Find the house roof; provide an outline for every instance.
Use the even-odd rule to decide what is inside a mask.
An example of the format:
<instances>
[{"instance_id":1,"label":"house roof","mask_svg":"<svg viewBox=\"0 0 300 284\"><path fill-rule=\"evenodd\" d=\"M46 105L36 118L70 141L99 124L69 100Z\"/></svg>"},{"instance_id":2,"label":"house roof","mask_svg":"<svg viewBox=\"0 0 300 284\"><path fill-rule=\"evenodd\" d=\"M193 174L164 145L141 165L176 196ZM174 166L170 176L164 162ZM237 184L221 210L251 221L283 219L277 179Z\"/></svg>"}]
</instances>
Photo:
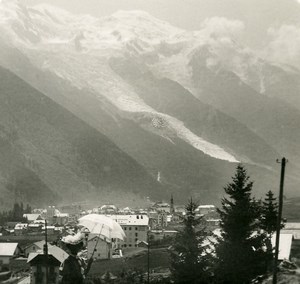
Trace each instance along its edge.
<instances>
[{"instance_id":1,"label":"house roof","mask_svg":"<svg viewBox=\"0 0 300 284\"><path fill-rule=\"evenodd\" d=\"M42 230L46 230L44 229L47 228L47 230L51 230L55 229L55 226L44 226L43 225Z\"/></svg>"},{"instance_id":2,"label":"house roof","mask_svg":"<svg viewBox=\"0 0 300 284\"><path fill-rule=\"evenodd\" d=\"M139 240L135 243L139 245L140 244L144 244L148 246L148 242L144 241L141 241Z\"/></svg>"},{"instance_id":3,"label":"house roof","mask_svg":"<svg viewBox=\"0 0 300 284\"><path fill-rule=\"evenodd\" d=\"M152 206L155 207L163 207L167 208L171 206L167 203L165 202L159 202L157 203L156 203Z\"/></svg>"},{"instance_id":4,"label":"house roof","mask_svg":"<svg viewBox=\"0 0 300 284\"><path fill-rule=\"evenodd\" d=\"M54 215L57 217L64 218L65 217L69 217L69 213L58 213Z\"/></svg>"},{"instance_id":5,"label":"house roof","mask_svg":"<svg viewBox=\"0 0 300 284\"><path fill-rule=\"evenodd\" d=\"M55 256L50 253L49 253L47 258L46 255L42 253L31 253L29 259L28 257L27 263L29 263L32 265L43 265L41 266L49 265L60 266L61 264L61 263Z\"/></svg>"},{"instance_id":6,"label":"house roof","mask_svg":"<svg viewBox=\"0 0 300 284\"><path fill-rule=\"evenodd\" d=\"M114 220L120 225L124 225L143 226L148 226L149 222L149 219L147 215L112 215L107 217L110 217Z\"/></svg>"},{"instance_id":7,"label":"house roof","mask_svg":"<svg viewBox=\"0 0 300 284\"><path fill-rule=\"evenodd\" d=\"M99 243L103 242L110 243L111 243L111 239L107 238L103 236L99 236L98 234L89 234L88 241L89 242L95 239L95 238L99 238Z\"/></svg>"},{"instance_id":8,"label":"house roof","mask_svg":"<svg viewBox=\"0 0 300 284\"><path fill-rule=\"evenodd\" d=\"M12 256L14 255L16 250L18 246L18 243L0 243L0 256Z\"/></svg>"},{"instance_id":9,"label":"house roof","mask_svg":"<svg viewBox=\"0 0 300 284\"><path fill-rule=\"evenodd\" d=\"M34 224L45 224L46 222L46 220L42 219L38 220L33 221Z\"/></svg>"},{"instance_id":10,"label":"house roof","mask_svg":"<svg viewBox=\"0 0 300 284\"><path fill-rule=\"evenodd\" d=\"M162 233L174 233L175 234L179 232L175 230L152 230L149 232L157 234Z\"/></svg>"},{"instance_id":11,"label":"house roof","mask_svg":"<svg viewBox=\"0 0 300 284\"><path fill-rule=\"evenodd\" d=\"M300 230L300 223L298 222L286 222L284 226L284 230L296 230L296 229Z\"/></svg>"},{"instance_id":12,"label":"house roof","mask_svg":"<svg viewBox=\"0 0 300 284\"><path fill-rule=\"evenodd\" d=\"M283 234L293 234L293 236L295 240L299 240L300 238L300 230L298 229L282 229L281 232Z\"/></svg>"},{"instance_id":13,"label":"house roof","mask_svg":"<svg viewBox=\"0 0 300 284\"><path fill-rule=\"evenodd\" d=\"M22 230L27 228L28 224L26 223L20 223L16 224L14 229L17 230Z\"/></svg>"},{"instance_id":14,"label":"house roof","mask_svg":"<svg viewBox=\"0 0 300 284\"><path fill-rule=\"evenodd\" d=\"M25 218L27 218L28 221L31 222L35 221L36 220L42 216L40 214L32 213L34 214L29 213L31 214L23 214L24 219Z\"/></svg>"},{"instance_id":15,"label":"house roof","mask_svg":"<svg viewBox=\"0 0 300 284\"><path fill-rule=\"evenodd\" d=\"M45 240L40 240L42 241L38 241L32 244L33 245L34 245L40 248L41 249L42 249L45 243Z\"/></svg>"},{"instance_id":16,"label":"house roof","mask_svg":"<svg viewBox=\"0 0 300 284\"><path fill-rule=\"evenodd\" d=\"M38 228L42 226L42 224L36 223L35 223L28 224L28 227L33 228Z\"/></svg>"},{"instance_id":17,"label":"house roof","mask_svg":"<svg viewBox=\"0 0 300 284\"><path fill-rule=\"evenodd\" d=\"M69 254L60 248L54 245L52 245L48 244L48 254L53 256L54 257L61 263L66 259L68 258ZM27 262L29 262L33 260L33 259L39 255L43 254L43 250L41 249L34 253L30 253L28 257ZM42 243L40 242L39 242L37 243Z\"/></svg>"},{"instance_id":18,"label":"house roof","mask_svg":"<svg viewBox=\"0 0 300 284\"><path fill-rule=\"evenodd\" d=\"M199 205L197 209L213 209L216 207L213 205Z\"/></svg>"}]
</instances>

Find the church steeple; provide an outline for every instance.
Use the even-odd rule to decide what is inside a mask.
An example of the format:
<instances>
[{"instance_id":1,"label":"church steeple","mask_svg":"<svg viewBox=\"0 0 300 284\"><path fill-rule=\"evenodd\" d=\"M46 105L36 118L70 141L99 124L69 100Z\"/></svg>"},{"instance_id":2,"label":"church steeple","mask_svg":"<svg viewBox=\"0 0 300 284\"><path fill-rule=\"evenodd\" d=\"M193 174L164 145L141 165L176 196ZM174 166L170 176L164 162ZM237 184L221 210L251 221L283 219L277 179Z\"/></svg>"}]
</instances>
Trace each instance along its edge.
<instances>
[{"instance_id":1,"label":"church steeple","mask_svg":"<svg viewBox=\"0 0 300 284\"><path fill-rule=\"evenodd\" d=\"M175 210L174 209L174 203L173 196L171 193L170 207L170 213L173 214L174 214Z\"/></svg>"}]
</instances>

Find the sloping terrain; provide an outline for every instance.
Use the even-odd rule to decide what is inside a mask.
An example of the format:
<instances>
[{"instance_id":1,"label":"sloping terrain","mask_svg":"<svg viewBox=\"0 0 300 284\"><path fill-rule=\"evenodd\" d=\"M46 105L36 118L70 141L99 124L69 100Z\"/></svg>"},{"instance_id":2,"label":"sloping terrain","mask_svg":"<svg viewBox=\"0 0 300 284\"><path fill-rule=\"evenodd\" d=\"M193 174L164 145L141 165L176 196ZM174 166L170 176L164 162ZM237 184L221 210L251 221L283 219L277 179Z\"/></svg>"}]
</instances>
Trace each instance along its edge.
<instances>
[{"instance_id":1,"label":"sloping terrain","mask_svg":"<svg viewBox=\"0 0 300 284\"><path fill-rule=\"evenodd\" d=\"M108 191L139 193L143 196L152 195L159 195L160 185L135 161L121 150L105 136L91 127L51 100L5 69L0 68L0 111L1 147L0 151L1 159L1 177L2 191L13 198L20 195L26 200L32 202L56 202L61 198L65 199L72 198L76 201L82 198L94 197L101 201L101 195Z\"/></svg>"},{"instance_id":2,"label":"sloping terrain","mask_svg":"<svg viewBox=\"0 0 300 284\"><path fill-rule=\"evenodd\" d=\"M186 198L191 194L198 196L204 202L210 202L222 193L222 188L230 178L238 161L246 163L260 193L277 188L278 170L275 160L284 154L290 159L289 192L296 191L299 177L300 153L298 126L300 122L300 113L296 106L298 87L297 82L298 71L279 66L276 74L274 67L231 39L230 34L222 35L206 28L197 32L189 32L176 28L141 11L121 11L102 19L81 15L73 15L65 11L45 5L29 8L16 1L2 1L0 15L0 64L7 68L80 119L99 133L82 132L82 136L77 136L76 145L68 141L74 139L74 132L65 137L75 126L71 123L65 125L63 138L53 139L56 135L45 136L29 131L33 145L46 143L52 154L62 160L61 164L77 177L81 173L87 183L86 188L99 187L139 192L144 196L148 195L168 198L172 191L177 198ZM115 144L142 167L137 171L123 170L123 158L105 156L109 151L99 152L99 161L94 161L88 149L98 149L97 135L103 134ZM49 165L44 172L45 176L51 173L51 178L41 180L49 189L62 171L55 172ZM291 87L291 94L287 100L274 91L283 81ZM79 192L83 188L64 181L62 189L66 192ZM145 189L139 170L148 172L151 176L144 180L149 186ZM120 170L111 175L111 165L105 165L109 162L120 165ZM28 142L24 144L30 157L35 154ZM159 171L161 176L160 183L152 183ZM45 111L49 121L52 114ZM66 138L68 143L58 142ZM136 175L139 182L132 178Z\"/></svg>"}]
</instances>

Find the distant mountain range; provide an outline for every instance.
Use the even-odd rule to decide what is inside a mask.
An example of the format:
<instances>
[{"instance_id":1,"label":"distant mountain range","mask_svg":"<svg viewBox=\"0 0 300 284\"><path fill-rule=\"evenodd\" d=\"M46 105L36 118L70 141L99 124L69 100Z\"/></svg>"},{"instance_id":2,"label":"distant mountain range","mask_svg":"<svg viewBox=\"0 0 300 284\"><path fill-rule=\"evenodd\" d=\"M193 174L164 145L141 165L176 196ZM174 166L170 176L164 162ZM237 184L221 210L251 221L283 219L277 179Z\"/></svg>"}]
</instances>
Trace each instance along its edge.
<instances>
[{"instance_id":1,"label":"distant mountain range","mask_svg":"<svg viewBox=\"0 0 300 284\"><path fill-rule=\"evenodd\" d=\"M11 198L17 194L23 194L25 199L37 203L62 200L96 199L110 194L113 199L126 192L126 199L144 198L148 196L154 199L168 199L171 193L182 202L190 196L195 196L202 202L215 202L223 194L222 188L229 180L237 163L242 162L246 165L255 184L256 193L262 194L270 189L277 190L279 168L275 160L285 155L289 158L287 185L287 194L295 195L300 178L299 172L300 158L300 97L300 71L293 67L272 63L262 59L249 49L238 44L230 35L204 30L189 32L176 28L141 11L121 11L102 19L85 16L73 15L65 11L45 5L28 8L16 1L1 1L0 6L0 21L1 109L1 137L3 145L0 149L1 191ZM159 171L161 176L160 183L155 179Z\"/></svg>"}]
</instances>

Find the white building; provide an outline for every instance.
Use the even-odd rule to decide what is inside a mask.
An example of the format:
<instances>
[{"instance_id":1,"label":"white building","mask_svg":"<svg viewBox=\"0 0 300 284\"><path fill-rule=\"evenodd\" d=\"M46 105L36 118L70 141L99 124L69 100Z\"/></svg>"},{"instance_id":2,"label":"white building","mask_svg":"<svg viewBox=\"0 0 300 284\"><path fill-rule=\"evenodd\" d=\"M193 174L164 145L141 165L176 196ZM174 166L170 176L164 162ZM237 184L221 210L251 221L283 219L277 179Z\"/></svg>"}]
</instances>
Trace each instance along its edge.
<instances>
[{"instance_id":1,"label":"white building","mask_svg":"<svg viewBox=\"0 0 300 284\"><path fill-rule=\"evenodd\" d=\"M147 234L149 226L149 219L147 215L111 215L108 217L110 217L118 223L123 229L126 235L126 238L122 241L117 241L117 245L118 245L125 248L128 247L137 247L137 242L140 241L146 241L147 243Z\"/></svg>"},{"instance_id":2,"label":"white building","mask_svg":"<svg viewBox=\"0 0 300 284\"><path fill-rule=\"evenodd\" d=\"M0 243L0 264L6 266L8 266L9 265L12 258L17 256L19 255L21 251L19 246L18 243Z\"/></svg>"},{"instance_id":3,"label":"white building","mask_svg":"<svg viewBox=\"0 0 300 284\"><path fill-rule=\"evenodd\" d=\"M216 211L216 209L214 205L202 205L198 206L196 210L195 210L198 214L203 215L205 215Z\"/></svg>"},{"instance_id":4,"label":"white building","mask_svg":"<svg viewBox=\"0 0 300 284\"><path fill-rule=\"evenodd\" d=\"M27 231L28 224L26 223L19 223L15 225L14 230L15 235L21 235Z\"/></svg>"},{"instance_id":5,"label":"white building","mask_svg":"<svg viewBox=\"0 0 300 284\"><path fill-rule=\"evenodd\" d=\"M279 251L278 260L289 260L290 258L291 248L292 246L293 234L290 234L280 233L279 244ZM275 247L276 241L276 234L273 234L272 236L271 243L272 241L272 246Z\"/></svg>"},{"instance_id":6,"label":"white building","mask_svg":"<svg viewBox=\"0 0 300 284\"><path fill-rule=\"evenodd\" d=\"M104 238L99 238L98 234L89 234L87 244L88 260L93 255L93 260L100 259L110 259L112 256L113 251L112 250L112 244L111 240Z\"/></svg>"},{"instance_id":7,"label":"white building","mask_svg":"<svg viewBox=\"0 0 300 284\"><path fill-rule=\"evenodd\" d=\"M299 240L300 238L300 223L296 222L286 222L283 229L281 229L281 233L288 234L293 234L293 236L295 240Z\"/></svg>"},{"instance_id":8,"label":"white building","mask_svg":"<svg viewBox=\"0 0 300 284\"><path fill-rule=\"evenodd\" d=\"M38 220L43 220L42 216L40 215L42 214L36 213L31 213L29 214L23 214L23 218L26 218L28 222L28 223L32 223Z\"/></svg>"}]
</instances>

